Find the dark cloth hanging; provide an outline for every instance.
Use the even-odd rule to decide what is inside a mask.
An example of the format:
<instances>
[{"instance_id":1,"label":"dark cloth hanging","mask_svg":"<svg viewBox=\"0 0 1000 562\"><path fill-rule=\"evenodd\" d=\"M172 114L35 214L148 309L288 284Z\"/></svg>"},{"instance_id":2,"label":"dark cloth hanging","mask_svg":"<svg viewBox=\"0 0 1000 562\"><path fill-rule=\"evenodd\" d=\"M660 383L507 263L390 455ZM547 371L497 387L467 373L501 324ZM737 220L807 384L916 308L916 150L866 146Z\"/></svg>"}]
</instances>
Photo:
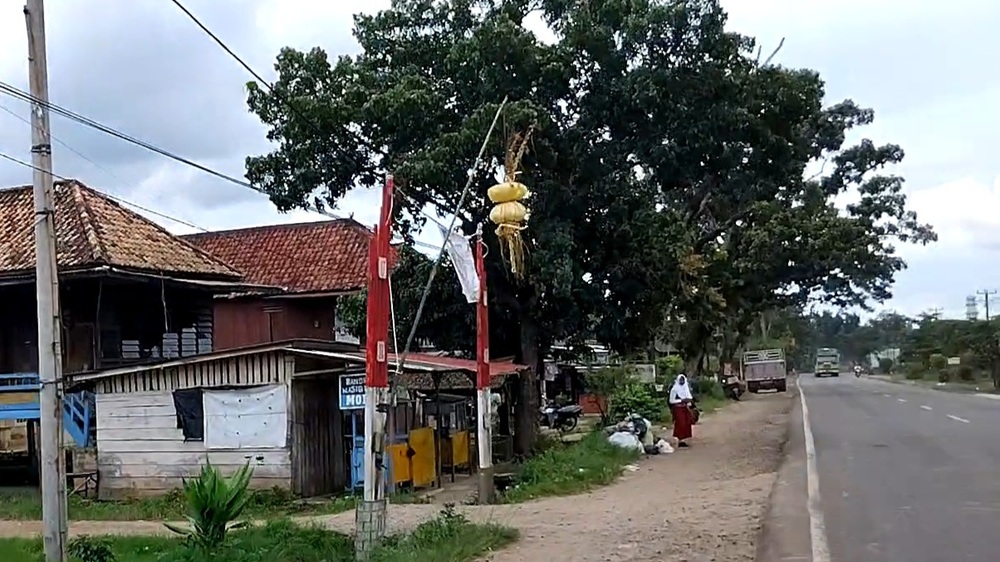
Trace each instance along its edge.
<instances>
[{"instance_id":1,"label":"dark cloth hanging","mask_svg":"<svg viewBox=\"0 0 1000 562\"><path fill-rule=\"evenodd\" d=\"M173 397L177 419L177 427L182 430L185 441L202 441L204 437L204 415L203 392L201 388L192 389L174 390Z\"/></svg>"}]
</instances>

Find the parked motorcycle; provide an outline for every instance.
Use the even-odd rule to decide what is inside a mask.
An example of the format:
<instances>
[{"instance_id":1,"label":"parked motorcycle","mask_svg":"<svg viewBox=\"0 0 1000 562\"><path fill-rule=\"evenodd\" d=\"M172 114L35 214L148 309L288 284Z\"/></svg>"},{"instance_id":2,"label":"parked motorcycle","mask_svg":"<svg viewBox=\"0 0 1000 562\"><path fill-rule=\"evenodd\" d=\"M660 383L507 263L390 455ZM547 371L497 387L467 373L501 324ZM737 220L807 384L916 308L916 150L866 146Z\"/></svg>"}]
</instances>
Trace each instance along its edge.
<instances>
[{"instance_id":1,"label":"parked motorcycle","mask_svg":"<svg viewBox=\"0 0 1000 562\"><path fill-rule=\"evenodd\" d=\"M559 407L554 402L550 402L540 408L540 426L547 427L560 431L570 431L576 428L578 424L579 418L582 414L582 407L576 404L572 404Z\"/></svg>"}]
</instances>

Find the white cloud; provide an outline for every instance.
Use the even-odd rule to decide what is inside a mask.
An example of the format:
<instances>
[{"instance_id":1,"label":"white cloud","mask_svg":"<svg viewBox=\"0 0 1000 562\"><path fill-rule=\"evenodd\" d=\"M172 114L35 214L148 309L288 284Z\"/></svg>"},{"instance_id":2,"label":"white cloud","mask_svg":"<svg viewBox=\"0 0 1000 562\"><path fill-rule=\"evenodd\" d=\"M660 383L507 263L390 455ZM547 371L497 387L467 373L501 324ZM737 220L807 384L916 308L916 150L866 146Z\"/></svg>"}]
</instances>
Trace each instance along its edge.
<instances>
[{"instance_id":1,"label":"white cloud","mask_svg":"<svg viewBox=\"0 0 1000 562\"><path fill-rule=\"evenodd\" d=\"M852 136L901 144L908 157L895 171L904 176L912 208L937 229L941 241L925 248L900 248L913 267L899 276L893 306L911 314L935 305L960 312L966 294L996 281L1000 268L1000 208L1000 170L993 153L1000 140L1000 77L986 70L996 64L992 29L1000 18L1000 4L992 0L964 0L959 3L853 0L725 0L732 29L756 36L766 55L785 38L777 63L818 69L827 82L829 102L849 97L876 110L876 123ZM243 82L252 78L169 3L124 3L117 0L91 0L85 9L75 3L49 3L47 14L54 100L96 118L234 176L243 177L243 157L268 150L262 127L245 110ZM320 216L302 212L278 214L267 199L173 162L153 156L62 120L53 122L59 136L115 173L111 176L56 145L56 170L179 219L212 229L316 219ZM264 77L273 78L273 59L280 47L323 47L333 56L358 51L350 29L358 3L309 0L188 1L189 8ZM0 80L16 84L26 83L25 29L20 2L0 2ZM27 159L29 138L27 126L0 111L0 151ZM182 103L122 93L122 105L86 109L114 92L116 87L145 81L152 92L171 87ZM373 192L350 193L338 211L368 224L375 222L378 198ZM0 162L0 179L7 184L30 182L30 171ZM142 112L171 112L158 126L140 123ZM390 0L370 0L359 6L370 13L388 6ZM0 95L0 104L24 113L22 105ZM440 243L436 228L430 228L425 240ZM181 60L173 69L160 68L169 57ZM142 65L142 48L154 50L148 64ZM118 78L102 87L100 76ZM189 232L189 227L167 224L170 228ZM541 23L533 20L530 26L540 32ZM73 59L74 50L86 54Z\"/></svg>"}]
</instances>

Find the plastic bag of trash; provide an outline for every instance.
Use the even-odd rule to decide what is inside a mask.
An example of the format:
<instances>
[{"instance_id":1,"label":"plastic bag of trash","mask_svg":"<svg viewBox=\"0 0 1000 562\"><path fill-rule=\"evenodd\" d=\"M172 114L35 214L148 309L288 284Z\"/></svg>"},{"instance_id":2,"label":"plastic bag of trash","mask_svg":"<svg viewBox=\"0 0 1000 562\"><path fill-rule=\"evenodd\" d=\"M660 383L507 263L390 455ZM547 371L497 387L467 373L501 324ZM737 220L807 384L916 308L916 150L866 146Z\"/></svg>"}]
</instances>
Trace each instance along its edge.
<instances>
[{"instance_id":1,"label":"plastic bag of trash","mask_svg":"<svg viewBox=\"0 0 1000 562\"><path fill-rule=\"evenodd\" d=\"M668 454L674 452L673 448L665 439L660 439L655 445L661 454Z\"/></svg>"},{"instance_id":2,"label":"plastic bag of trash","mask_svg":"<svg viewBox=\"0 0 1000 562\"><path fill-rule=\"evenodd\" d=\"M633 433L619 431L613 434L609 438L609 442L614 445L627 449L635 449L639 451L643 451L643 447L638 438Z\"/></svg>"},{"instance_id":3,"label":"plastic bag of trash","mask_svg":"<svg viewBox=\"0 0 1000 562\"><path fill-rule=\"evenodd\" d=\"M644 425L645 423L645 430L642 434L642 442L644 446L650 446L654 445L654 438L652 430L651 432L652 425L649 420L645 418L641 418Z\"/></svg>"}]
</instances>

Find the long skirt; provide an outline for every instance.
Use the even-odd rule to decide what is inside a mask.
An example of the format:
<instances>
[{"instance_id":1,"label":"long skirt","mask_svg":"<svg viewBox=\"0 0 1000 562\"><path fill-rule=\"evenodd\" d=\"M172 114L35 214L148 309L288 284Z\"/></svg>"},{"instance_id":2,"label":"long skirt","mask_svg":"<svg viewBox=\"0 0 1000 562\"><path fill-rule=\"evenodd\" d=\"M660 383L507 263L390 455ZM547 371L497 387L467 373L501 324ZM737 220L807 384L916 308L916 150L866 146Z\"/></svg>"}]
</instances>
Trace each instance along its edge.
<instances>
[{"instance_id":1,"label":"long skirt","mask_svg":"<svg viewBox=\"0 0 1000 562\"><path fill-rule=\"evenodd\" d=\"M673 420L673 436L679 441L683 441L692 437L692 429L693 421L691 412L689 408L686 404L671 405L671 409Z\"/></svg>"}]
</instances>

